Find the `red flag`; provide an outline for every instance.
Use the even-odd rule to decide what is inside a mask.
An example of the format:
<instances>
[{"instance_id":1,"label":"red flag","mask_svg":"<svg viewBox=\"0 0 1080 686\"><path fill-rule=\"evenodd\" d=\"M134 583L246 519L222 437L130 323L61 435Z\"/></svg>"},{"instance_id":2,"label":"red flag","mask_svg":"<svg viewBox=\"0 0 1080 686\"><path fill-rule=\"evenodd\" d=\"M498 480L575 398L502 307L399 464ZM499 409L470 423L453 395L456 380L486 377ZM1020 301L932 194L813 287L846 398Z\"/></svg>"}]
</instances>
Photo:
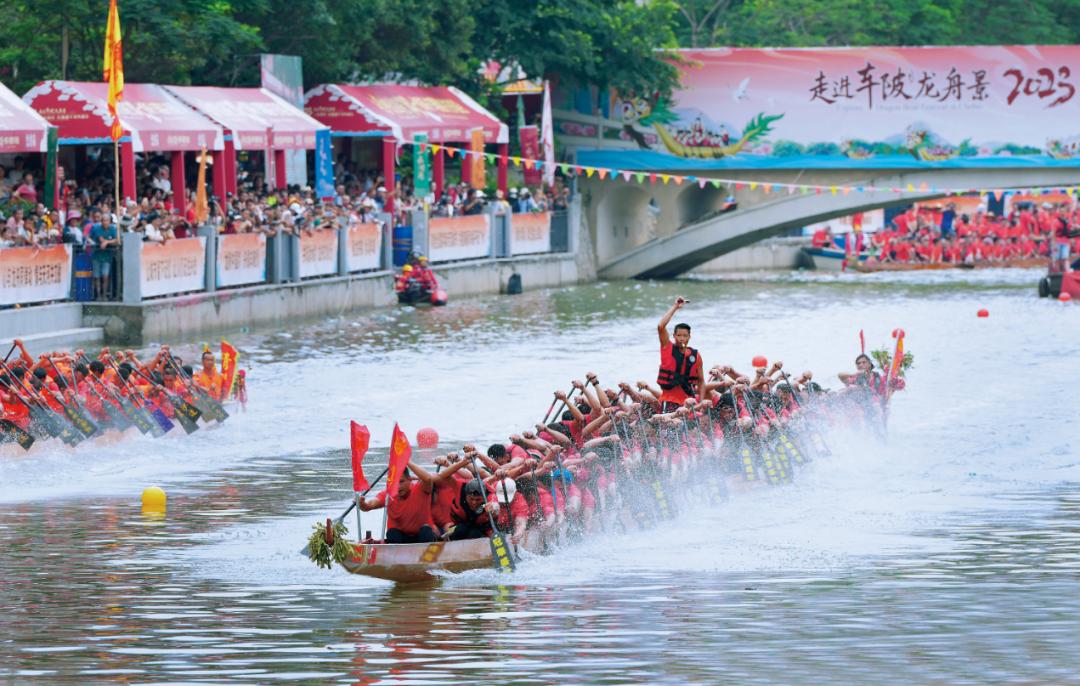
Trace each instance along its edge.
<instances>
[{"instance_id":1,"label":"red flag","mask_svg":"<svg viewBox=\"0 0 1080 686\"><path fill-rule=\"evenodd\" d=\"M370 433L366 426L360 425L354 421L350 421L351 436L350 440L351 448L351 461L353 476L353 487L355 492L359 493L367 490L369 486L362 469L362 460L369 446Z\"/></svg>"},{"instance_id":2,"label":"red flag","mask_svg":"<svg viewBox=\"0 0 1080 686\"><path fill-rule=\"evenodd\" d=\"M224 401L230 396L237 377L237 370L238 350L226 341L222 339L221 344L221 374L224 377L221 390L221 396L219 400Z\"/></svg>"},{"instance_id":3,"label":"red flag","mask_svg":"<svg viewBox=\"0 0 1080 686\"><path fill-rule=\"evenodd\" d=\"M397 486L399 480L411 457L411 447L407 437L395 423L389 454L389 463L387 475L387 493L393 493Z\"/></svg>"}]
</instances>

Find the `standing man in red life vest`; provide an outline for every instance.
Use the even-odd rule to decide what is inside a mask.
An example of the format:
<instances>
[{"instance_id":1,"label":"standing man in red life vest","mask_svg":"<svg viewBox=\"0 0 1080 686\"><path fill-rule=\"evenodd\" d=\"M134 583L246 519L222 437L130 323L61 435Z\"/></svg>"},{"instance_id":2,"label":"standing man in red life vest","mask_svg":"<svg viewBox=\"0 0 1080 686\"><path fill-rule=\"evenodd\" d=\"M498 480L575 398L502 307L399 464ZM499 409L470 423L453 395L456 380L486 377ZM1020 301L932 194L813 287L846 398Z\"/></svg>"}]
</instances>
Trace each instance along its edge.
<instances>
[{"instance_id":1,"label":"standing man in red life vest","mask_svg":"<svg viewBox=\"0 0 1080 686\"><path fill-rule=\"evenodd\" d=\"M660 367L657 381L662 391L659 399L661 404L660 413L666 413L681 407L687 398L694 397L704 401L705 391L703 381L703 362L697 350L688 346L691 335L691 327L685 323L675 324L673 342L666 329L674 315L687 301L680 296L659 322L657 327L660 344Z\"/></svg>"}]
</instances>

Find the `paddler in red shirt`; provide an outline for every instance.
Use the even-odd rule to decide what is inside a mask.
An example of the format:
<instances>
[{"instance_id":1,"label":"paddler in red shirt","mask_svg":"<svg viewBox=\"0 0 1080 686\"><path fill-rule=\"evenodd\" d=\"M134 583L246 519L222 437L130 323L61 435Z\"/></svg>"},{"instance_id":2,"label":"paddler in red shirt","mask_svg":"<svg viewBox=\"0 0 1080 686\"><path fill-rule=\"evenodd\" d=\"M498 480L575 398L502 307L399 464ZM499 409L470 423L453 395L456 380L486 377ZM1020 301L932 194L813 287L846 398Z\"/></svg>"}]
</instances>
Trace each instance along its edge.
<instances>
[{"instance_id":1,"label":"paddler in red shirt","mask_svg":"<svg viewBox=\"0 0 1080 686\"><path fill-rule=\"evenodd\" d=\"M388 494L389 487L374 498L360 500L359 504L360 510L365 512L385 507L387 508L387 528L385 542L393 544L412 543L430 543L436 540L435 527L432 516L432 492L435 478L428 472L414 463L410 462L393 489L393 495ZM416 473L417 480L412 479L412 473Z\"/></svg>"},{"instance_id":2,"label":"paddler in red shirt","mask_svg":"<svg viewBox=\"0 0 1080 686\"><path fill-rule=\"evenodd\" d=\"M682 406L687 398L696 397L700 400L704 400L705 387L703 383L703 362L697 350L688 346L691 335L691 326L685 323L676 324L674 328L674 341L669 336L667 327L674 315L687 301L680 296L657 324L660 346L660 367L657 381L662 391L659 400L661 404L660 413L673 411Z\"/></svg>"}]
</instances>

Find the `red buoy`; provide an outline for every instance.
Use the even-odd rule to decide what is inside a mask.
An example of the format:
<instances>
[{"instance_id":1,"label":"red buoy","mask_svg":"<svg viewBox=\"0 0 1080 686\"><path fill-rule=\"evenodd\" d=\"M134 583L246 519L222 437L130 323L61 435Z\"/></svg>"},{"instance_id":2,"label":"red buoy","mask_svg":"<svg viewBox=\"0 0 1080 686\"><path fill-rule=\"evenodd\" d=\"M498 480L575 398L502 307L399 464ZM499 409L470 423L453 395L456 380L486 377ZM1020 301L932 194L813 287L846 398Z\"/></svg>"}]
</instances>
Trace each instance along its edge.
<instances>
[{"instance_id":1,"label":"red buoy","mask_svg":"<svg viewBox=\"0 0 1080 686\"><path fill-rule=\"evenodd\" d=\"M985 318L989 317L989 313L987 309L982 309L978 310L977 315L980 318Z\"/></svg>"},{"instance_id":2,"label":"red buoy","mask_svg":"<svg viewBox=\"0 0 1080 686\"><path fill-rule=\"evenodd\" d=\"M1063 290L1060 293L1058 298L1060 302L1067 302L1071 301L1072 297L1069 292Z\"/></svg>"},{"instance_id":3,"label":"red buoy","mask_svg":"<svg viewBox=\"0 0 1080 686\"><path fill-rule=\"evenodd\" d=\"M768 363L767 358L761 355L758 355L753 358L752 363L753 367L757 368L762 367L767 367Z\"/></svg>"},{"instance_id":4,"label":"red buoy","mask_svg":"<svg viewBox=\"0 0 1080 686\"><path fill-rule=\"evenodd\" d=\"M424 449L436 448L438 446L439 438L437 431L434 428L426 427L420 429L417 433L416 441L419 448Z\"/></svg>"}]
</instances>

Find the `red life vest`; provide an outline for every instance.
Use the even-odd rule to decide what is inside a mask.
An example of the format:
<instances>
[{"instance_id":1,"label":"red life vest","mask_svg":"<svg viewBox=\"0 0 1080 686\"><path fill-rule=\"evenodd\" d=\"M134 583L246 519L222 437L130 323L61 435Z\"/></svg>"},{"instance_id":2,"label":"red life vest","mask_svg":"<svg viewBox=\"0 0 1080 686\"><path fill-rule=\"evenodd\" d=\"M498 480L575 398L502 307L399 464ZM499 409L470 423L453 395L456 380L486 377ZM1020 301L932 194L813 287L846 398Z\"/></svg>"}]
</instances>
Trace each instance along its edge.
<instances>
[{"instance_id":1,"label":"red life vest","mask_svg":"<svg viewBox=\"0 0 1080 686\"><path fill-rule=\"evenodd\" d=\"M698 350L688 347L683 352L674 343L661 349L661 362L657 382L661 389L668 390L679 387L689 396L694 396L696 392L696 387L701 381L695 368L699 360Z\"/></svg>"}]
</instances>

